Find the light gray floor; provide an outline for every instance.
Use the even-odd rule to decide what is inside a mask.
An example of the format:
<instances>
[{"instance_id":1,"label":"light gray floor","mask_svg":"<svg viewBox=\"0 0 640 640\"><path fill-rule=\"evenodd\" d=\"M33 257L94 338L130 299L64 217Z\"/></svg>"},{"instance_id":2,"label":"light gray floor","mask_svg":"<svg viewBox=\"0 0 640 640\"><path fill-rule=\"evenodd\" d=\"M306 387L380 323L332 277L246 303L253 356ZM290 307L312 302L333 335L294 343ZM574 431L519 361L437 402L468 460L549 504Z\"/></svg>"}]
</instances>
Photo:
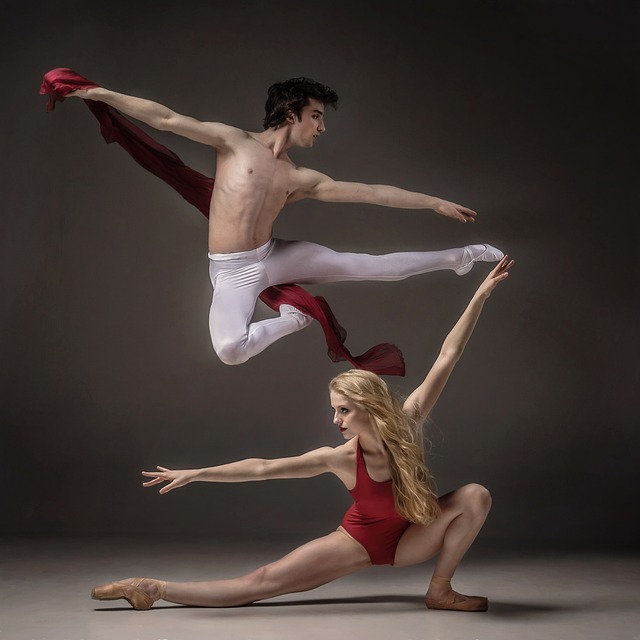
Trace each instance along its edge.
<instances>
[{"instance_id":1,"label":"light gray floor","mask_svg":"<svg viewBox=\"0 0 640 640\"><path fill-rule=\"evenodd\" d=\"M286 596L247 607L228 609L187 608L163 604L147 612L132 611L125 601L102 603L89 599L91 586L135 574L181 581L233 577L284 554L292 545L281 543L257 547L249 541L226 544L193 540L144 540L112 537L53 540L6 540L1 543L0 640L201 640L206 638L280 640L388 640L418 639L431 640L640 640L640 557L628 554L475 551L457 573L454 586L463 592L483 594L490 598L490 612L477 614L428 611L422 600L431 565L402 569L378 566L311 592Z\"/></svg>"}]
</instances>

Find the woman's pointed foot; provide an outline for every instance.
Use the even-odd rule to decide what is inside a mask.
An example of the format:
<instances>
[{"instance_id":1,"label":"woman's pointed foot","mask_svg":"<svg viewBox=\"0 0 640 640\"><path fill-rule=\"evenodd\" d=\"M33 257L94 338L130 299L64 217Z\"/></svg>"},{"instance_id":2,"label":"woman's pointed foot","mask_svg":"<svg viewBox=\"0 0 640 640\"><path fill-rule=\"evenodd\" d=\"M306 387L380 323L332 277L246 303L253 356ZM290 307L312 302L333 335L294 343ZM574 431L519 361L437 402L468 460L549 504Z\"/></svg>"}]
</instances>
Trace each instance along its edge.
<instances>
[{"instance_id":1,"label":"woman's pointed foot","mask_svg":"<svg viewBox=\"0 0 640 640\"><path fill-rule=\"evenodd\" d=\"M470 245L463 248L464 252L463 265L454 270L457 275L464 275L470 271L475 263L479 261L494 262L501 260L504 256L503 252L493 246L485 244L480 244L476 245Z\"/></svg>"},{"instance_id":2,"label":"woman's pointed foot","mask_svg":"<svg viewBox=\"0 0 640 640\"><path fill-rule=\"evenodd\" d=\"M124 580L92 588L91 596L93 600L110 600L123 599L127 600L132 607L137 610L147 610L151 608L154 602L164 598L166 594L166 582L154 579L140 578L129 578Z\"/></svg>"}]
</instances>

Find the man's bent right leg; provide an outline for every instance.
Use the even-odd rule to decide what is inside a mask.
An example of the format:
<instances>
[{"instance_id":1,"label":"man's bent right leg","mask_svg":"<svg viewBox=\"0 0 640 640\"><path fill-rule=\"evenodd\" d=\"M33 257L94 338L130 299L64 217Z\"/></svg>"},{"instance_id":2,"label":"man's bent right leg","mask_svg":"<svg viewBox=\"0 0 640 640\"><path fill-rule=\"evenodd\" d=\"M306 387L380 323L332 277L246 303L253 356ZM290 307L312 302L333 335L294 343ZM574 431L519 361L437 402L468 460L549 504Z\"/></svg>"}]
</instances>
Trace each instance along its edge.
<instances>
[{"instance_id":1,"label":"man's bent right leg","mask_svg":"<svg viewBox=\"0 0 640 640\"><path fill-rule=\"evenodd\" d=\"M251 323L257 299L262 290L268 286L263 266L261 261L250 262L235 268L228 268L230 261L223 261L222 265L213 261L210 267L210 272L213 288L213 298L209 317L210 333L214 349L221 360L228 365L241 364L262 351L276 340L305 327L311 322L310 318L285 305L281 309L281 316Z\"/></svg>"},{"instance_id":2,"label":"man's bent right leg","mask_svg":"<svg viewBox=\"0 0 640 640\"><path fill-rule=\"evenodd\" d=\"M257 297L250 293L232 288L217 287L214 292L209 321L213 347L222 362L231 365L242 364L265 349L280 338L300 330L311 322L310 318L283 305L280 316L250 323L255 307Z\"/></svg>"}]
</instances>

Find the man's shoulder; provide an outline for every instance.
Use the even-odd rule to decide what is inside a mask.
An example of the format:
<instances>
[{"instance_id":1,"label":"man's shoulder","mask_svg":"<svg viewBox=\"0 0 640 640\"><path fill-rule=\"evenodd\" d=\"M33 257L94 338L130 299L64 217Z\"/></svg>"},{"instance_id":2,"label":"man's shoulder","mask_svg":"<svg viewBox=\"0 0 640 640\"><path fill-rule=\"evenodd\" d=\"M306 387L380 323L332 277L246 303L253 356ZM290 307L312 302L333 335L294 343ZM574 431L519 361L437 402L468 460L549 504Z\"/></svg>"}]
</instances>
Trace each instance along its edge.
<instances>
[{"instance_id":1,"label":"man's shoulder","mask_svg":"<svg viewBox=\"0 0 640 640\"><path fill-rule=\"evenodd\" d=\"M211 145L219 151L231 149L242 143L242 139L247 139L247 133L237 127L220 122L214 121L199 121L193 118L192 117L180 117L180 127L175 127L172 131L186 136L196 141Z\"/></svg>"},{"instance_id":2,"label":"man's shoulder","mask_svg":"<svg viewBox=\"0 0 640 640\"><path fill-rule=\"evenodd\" d=\"M329 177L315 170L303 167L299 167L292 163L291 172L291 183L294 189L286 202L289 203L309 197L313 197L314 191L323 181L331 180Z\"/></svg>"},{"instance_id":3,"label":"man's shoulder","mask_svg":"<svg viewBox=\"0 0 640 640\"><path fill-rule=\"evenodd\" d=\"M207 122L206 124L211 127L216 129L227 138L230 140L238 141L247 140L252 136L252 132L247 131L239 127L220 122Z\"/></svg>"},{"instance_id":4,"label":"man's shoulder","mask_svg":"<svg viewBox=\"0 0 640 640\"><path fill-rule=\"evenodd\" d=\"M297 179L309 187L315 186L316 185L324 180L330 179L329 177L316 170L301 166L296 165L292 161L292 168Z\"/></svg>"}]
</instances>

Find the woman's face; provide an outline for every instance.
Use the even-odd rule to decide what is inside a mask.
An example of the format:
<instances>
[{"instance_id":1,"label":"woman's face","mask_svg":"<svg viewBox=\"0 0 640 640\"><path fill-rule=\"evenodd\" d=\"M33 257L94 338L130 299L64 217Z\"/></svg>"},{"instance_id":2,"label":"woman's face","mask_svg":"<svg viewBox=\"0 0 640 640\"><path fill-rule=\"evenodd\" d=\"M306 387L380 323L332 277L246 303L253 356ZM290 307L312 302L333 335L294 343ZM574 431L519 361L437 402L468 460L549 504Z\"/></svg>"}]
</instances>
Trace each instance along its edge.
<instances>
[{"instance_id":1,"label":"woman's face","mask_svg":"<svg viewBox=\"0 0 640 640\"><path fill-rule=\"evenodd\" d=\"M348 440L365 431L370 431L374 426L373 420L368 412L360 408L344 395L331 389L330 394L331 405L334 411L333 423L339 428L344 437Z\"/></svg>"}]
</instances>

